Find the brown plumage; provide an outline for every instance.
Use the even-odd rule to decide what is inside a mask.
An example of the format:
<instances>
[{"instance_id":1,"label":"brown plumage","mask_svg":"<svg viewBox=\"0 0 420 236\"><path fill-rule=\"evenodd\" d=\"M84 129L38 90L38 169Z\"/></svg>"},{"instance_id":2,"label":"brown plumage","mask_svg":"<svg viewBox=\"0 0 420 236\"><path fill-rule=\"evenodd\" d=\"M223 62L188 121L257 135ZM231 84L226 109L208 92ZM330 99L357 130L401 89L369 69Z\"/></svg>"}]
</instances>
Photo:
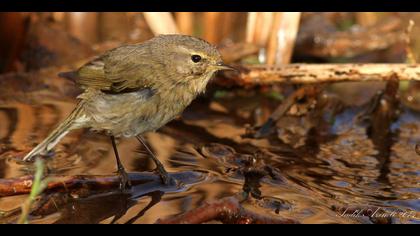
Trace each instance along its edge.
<instances>
[{"instance_id":1,"label":"brown plumage","mask_svg":"<svg viewBox=\"0 0 420 236\"><path fill-rule=\"evenodd\" d=\"M223 64L219 52L211 45L203 40L189 36L179 35L161 35L140 44L122 46L108 51L89 62L74 72L60 73L60 76L69 78L75 81L85 91L78 97L80 101L75 109L48 137L25 156L23 160L29 160L39 154L43 154L52 149L59 140L72 130L82 128L88 128L99 131L104 131L111 136L115 151L116 151L114 137L132 137L140 135L145 132L156 130L171 120L184 110L198 94L204 91L207 84L216 71L230 68ZM116 152L118 166L120 171L124 171Z\"/></svg>"}]
</instances>

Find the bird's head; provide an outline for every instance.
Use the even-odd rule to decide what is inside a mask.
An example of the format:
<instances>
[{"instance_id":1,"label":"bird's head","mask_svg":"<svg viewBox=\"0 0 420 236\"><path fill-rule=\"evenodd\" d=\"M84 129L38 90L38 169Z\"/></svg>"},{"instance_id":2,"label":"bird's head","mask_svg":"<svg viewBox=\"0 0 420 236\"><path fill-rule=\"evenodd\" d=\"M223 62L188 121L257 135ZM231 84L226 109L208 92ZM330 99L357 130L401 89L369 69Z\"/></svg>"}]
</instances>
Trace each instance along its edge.
<instances>
[{"instance_id":1,"label":"bird's head","mask_svg":"<svg viewBox=\"0 0 420 236\"><path fill-rule=\"evenodd\" d=\"M182 35L161 35L150 40L152 50L156 57L159 58L159 63L163 65L166 71L171 73L168 75L170 80L175 84L188 84L193 89L200 90L204 90L206 84L217 71L224 70L232 70L233 68L224 64L221 56L216 47L201 39L190 36Z\"/></svg>"}]
</instances>

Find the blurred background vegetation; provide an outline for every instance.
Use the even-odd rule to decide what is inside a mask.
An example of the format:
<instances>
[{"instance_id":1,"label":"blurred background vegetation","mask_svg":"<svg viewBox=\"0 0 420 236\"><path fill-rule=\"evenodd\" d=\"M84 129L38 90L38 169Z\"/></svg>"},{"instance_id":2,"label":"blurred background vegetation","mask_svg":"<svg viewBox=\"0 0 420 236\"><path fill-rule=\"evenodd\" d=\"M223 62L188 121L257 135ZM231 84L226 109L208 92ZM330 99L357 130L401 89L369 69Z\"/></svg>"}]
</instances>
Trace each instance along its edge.
<instances>
[{"instance_id":1,"label":"blurred background vegetation","mask_svg":"<svg viewBox=\"0 0 420 236\"><path fill-rule=\"evenodd\" d=\"M50 12L48 13L0 13L0 72L29 71L50 66L59 66L83 59L105 50L122 44L142 42L158 34L177 33L192 35L200 37L223 48L242 43L238 50L251 55L247 58L239 57L243 62L253 63L284 64L291 62L402 62L406 60L406 41L403 36L410 19L419 24L420 13L399 13L391 12L385 13L363 12L350 13L346 12L313 13L307 12L203 12L199 13L189 12L129 12L125 13L103 12ZM413 36L409 44L417 59L420 48L420 41ZM410 35L418 35L419 31L416 25ZM238 58L229 58L228 61L234 61Z\"/></svg>"}]
</instances>

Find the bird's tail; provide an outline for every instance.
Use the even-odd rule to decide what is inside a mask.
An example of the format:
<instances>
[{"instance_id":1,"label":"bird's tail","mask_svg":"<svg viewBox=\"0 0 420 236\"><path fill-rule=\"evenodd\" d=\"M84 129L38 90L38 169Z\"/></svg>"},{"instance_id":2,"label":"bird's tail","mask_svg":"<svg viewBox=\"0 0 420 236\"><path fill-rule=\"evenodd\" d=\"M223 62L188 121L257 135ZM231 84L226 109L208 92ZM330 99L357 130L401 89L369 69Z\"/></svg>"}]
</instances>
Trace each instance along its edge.
<instances>
[{"instance_id":1,"label":"bird's tail","mask_svg":"<svg viewBox=\"0 0 420 236\"><path fill-rule=\"evenodd\" d=\"M81 118L82 108L82 103L79 103L77 106L65 120L49 134L47 138L46 138L26 155L23 159L25 161L29 161L33 159L37 155L44 155L48 153L68 132L74 129L81 128L82 126L80 122L79 123L79 118Z\"/></svg>"}]
</instances>

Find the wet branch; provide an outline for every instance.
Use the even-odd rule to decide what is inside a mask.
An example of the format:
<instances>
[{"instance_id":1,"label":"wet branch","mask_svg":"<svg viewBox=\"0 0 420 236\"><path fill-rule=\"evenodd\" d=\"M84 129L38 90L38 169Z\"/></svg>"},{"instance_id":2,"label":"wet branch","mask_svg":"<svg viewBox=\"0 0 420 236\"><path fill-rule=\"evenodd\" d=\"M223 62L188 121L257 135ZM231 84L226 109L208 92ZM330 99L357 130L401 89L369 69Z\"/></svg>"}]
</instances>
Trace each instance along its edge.
<instances>
[{"instance_id":1,"label":"wet branch","mask_svg":"<svg viewBox=\"0 0 420 236\"><path fill-rule=\"evenodd\" d=\"M160 219L155 223L160 224L198 224L207 222L215 220L227 224L295 224L300 223L294 220L288 219L275 218L259 215L243 208L239 202L239 200L234 197L227 197L225 198L208 203L206 203L199 207L183 214L166 219Z\"/></svg>"},{"instance_id":2,"label":"wet branch","mask_svg":"<svg viewBox=\"0 0 420 236\"><path fill-rule=\"evenodd\" d=\"M395 74L400 80L420 80L420 64L291 64L278 67L260 66L250 66L242 68L239 76L231 72L226 72L225 76L234 80L237 84L245 86L248 85L263 84L286 83L304 84L315 83L338 82L359 81L357 82L368 81L388 81L391 75Z\"/></svg>"},{"instance_id":3,"label":"wet branch","mask_svg":"<svg viewBox=\"0 0 420 236\"><path fill-rule=\"evenodd\" d=\"M115 175L76 175L74 176L49 176L50 180L44 191L64 191L75 190L79 191L84 190L95 190L118 189L120 181L119 176ZM26 194L31 192L34 176L28 175L23 177L8 179L0 179L0 197L12 196ZM157 176L152 173L130 173L129 177L133 185L142 184L146 182L156 181L158 184L160 181L159 176Z\"/></svg>"}]
</instances>

